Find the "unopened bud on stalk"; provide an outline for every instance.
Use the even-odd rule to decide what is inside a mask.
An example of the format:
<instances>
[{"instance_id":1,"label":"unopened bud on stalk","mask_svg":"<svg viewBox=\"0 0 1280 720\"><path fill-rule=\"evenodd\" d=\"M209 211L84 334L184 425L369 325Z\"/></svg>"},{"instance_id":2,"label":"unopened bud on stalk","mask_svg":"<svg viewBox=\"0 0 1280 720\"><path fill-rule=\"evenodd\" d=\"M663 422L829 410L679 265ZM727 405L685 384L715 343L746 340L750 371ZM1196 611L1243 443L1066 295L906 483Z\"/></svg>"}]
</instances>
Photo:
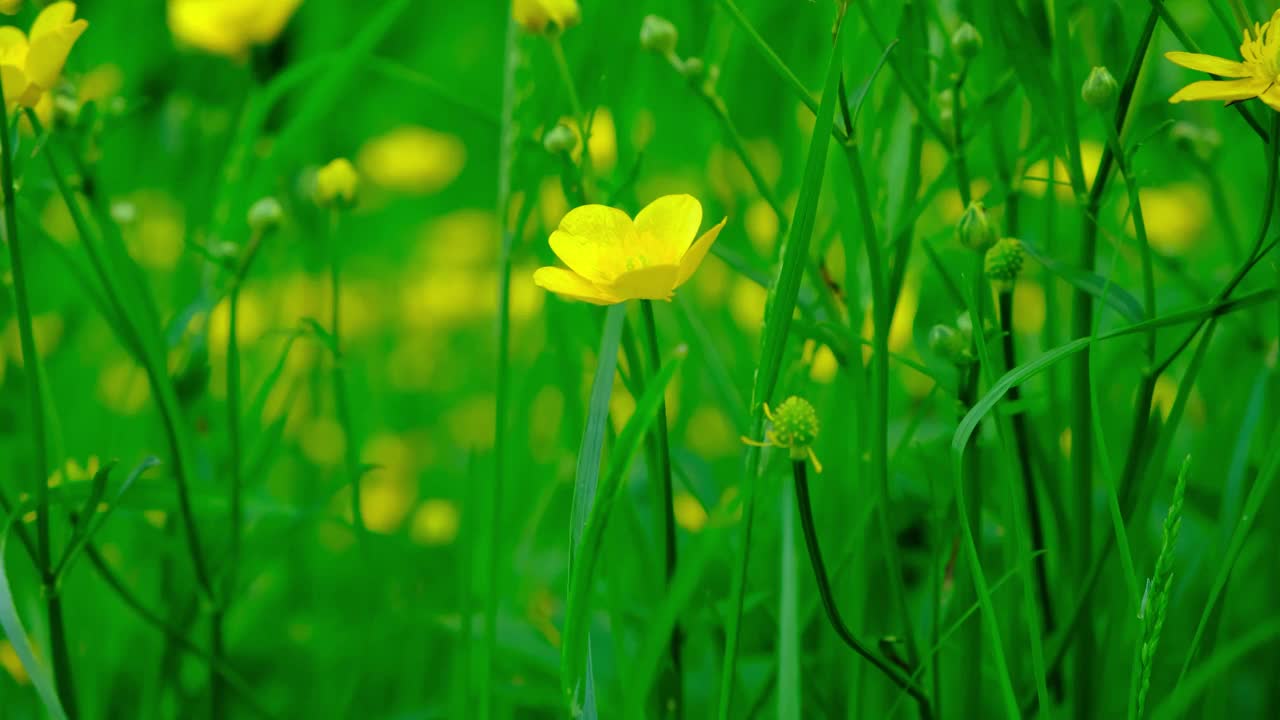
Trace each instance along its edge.
<instances>
[{"instance_id":1,"label":"unopened bud on stalk","mask_svg":"<svg viewBox=\"0 0 1280 720\"><path fill-rule=\"evenodd\" d=\"M956 226L956 237L961 245L976 252L984 252L996 242L996 234L988 217L983 202L974 200L969 204Z\"/></svg>"},{"instance_id":2,"label":"unopened bud on stalk","mask_svg":"<svg viewBox=\"0 0 1280 720\"><path fill-rule=\"evenodd\" d=\"M250 229L256 233L266 233L274 230L280 225L284 214L282 206L276 198L268 196L260 199L251 206L247 218Z\"/></svg>"},{"instance_id":3,"label":"unopened bud on stalk","mask_svg":"<svg viewBox=\"0 0 1280 720\"><path fill-rule=\"evenodd\" d=\"M999 241L987 251L984 262L985 272L997 291L1004 292L1012 290L1014 284L1024 265L1025 254L1021 242L1014 238L1004 238Z\"/></svg>"},{"instance_id":4,"label":"unopened bud on stalk","mask_svg":"<svg viewBox=\"0 0 1280 720\"><path fill-rule=\"evenodd\" d=\"M956 29L951 38L951 44L954 51L962 58L966 60L971 60L979 54L983 46L983 40L981 34L972 24L965 22Z\"/></svg>"},{"instance_id":5,"label":"unopened bud on stalk","mask_svg":"<svg viewBox=\"0 0 1280 720\"><path fill-rule=\"evenodd\" d=\"M1094 67L1082 86L1081 95L1086 104L1098 109L1108 109L1113 103L1118 91L1118 85L1115 79L1106 67Z\"/></svg>"},{"instance_id":6,"label":"unopened bud on stalk","mask_svg":"<svg viewBox=\"0 0 1280 720\"><path fill-rule=\"evenodd\" d=\"M691 57L684 60L681 64L680 69L684 77L691 82L696 82L702 80L706 74L706 66L704 61L698 57Z\"/></svg>"},{"instance_id":7,"label":"unopened bud on stalk","mask_svg":"<svg viewBox=\"0 0 1280 720\"><path fill-rule=\"evenodd\" d=\"M667 56L675 51L678 38L678 30L669 20L656 15L649 15L644 18L640 33L640 42L642 47L648 51Z\"/></svg>"},{"instance_id":8,"label":"unopened bud on stalk","mask_svg":"<svg viewBox=\"0 0 1280 720\"><path fill-rule=\"evenodd\" d=\"M930 351L958 366L970 365L973 361L972 344L971 334L961 329L942 324L937 324L930 331L928 340Z\"/></svg>"},{"instance_id":9,"label":"unopened bud on stalk","mask_svg":"<svg viewBox=\"0 0 1280 720\"><path fill-rule=\"evenodd\" d=\"M562 124L558 124L543 136L543 145L549 154L558 155L571 153L577 145L577 136L570 128Z\"/></svg>"}]
</instances>

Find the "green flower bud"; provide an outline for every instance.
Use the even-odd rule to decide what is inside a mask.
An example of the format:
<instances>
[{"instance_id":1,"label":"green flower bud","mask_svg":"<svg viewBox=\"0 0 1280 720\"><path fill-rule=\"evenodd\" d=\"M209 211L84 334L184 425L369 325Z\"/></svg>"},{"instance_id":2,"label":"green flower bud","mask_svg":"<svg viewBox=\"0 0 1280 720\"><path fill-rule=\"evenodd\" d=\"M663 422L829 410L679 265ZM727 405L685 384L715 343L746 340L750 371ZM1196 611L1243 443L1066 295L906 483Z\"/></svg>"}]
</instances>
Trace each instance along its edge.
<instances>
[{"instance_id":1,"label":"green flower bud","mask_svg":"<svg viewBox=\"0 0 1280 720\"><path fill-rule=\"evenodd\" d=\"M930 351L958 366L970 365L973 361L972 340L970 333L947 325L940 324L934 326L930 331L928 340Z\"/></svg>"},{"instance_id":2,"label":"green flower bud","mask_svg":"<svg viewBox=\"0 0 1280 720\"><path fill-rule=\"evenodd\" d=\"M816 439L820 426L816 410L809 402L796 396L790 396L770 414L773 424L772 434L778 445L790 448L790 452L792 460L802 460L807 457L808 449Z\"/></svg>"},{"instance_id":3,"label":"green flower bud","mask_svg":"<svg viewBox=\"0 0 1280 720\"><path fill-rule=\"evenodd\" d=\"M669 21L657 15L649 15L644 18L640 33L640 42L642 47L651 52L666 55L673 53L676 47L678 36L677 28Z\"/></svg>"},{"instance_id":4,"label":"green flower bud","mask_svg":"<svg viewBox=\"0 0 1280 720\"><path fill-rule=\"evenodd\" d=\"M952 49L962 58L966 60L971 60L979 54L983 46L983 38L977 29L970 23L964 22L956 29L951 38Z\"/></svg>"},{"instance_id":5,"label":"green flower bud","mask_svg":"<svg viewBox=\"0 0 1280 720\"><path fill-rule=\"evenodd\" d=\"M1118 85L1115 79L1106 67L1094 67L1082 86L1081 95L1086 104L1098 109L1107 109L1113 104L1118 90Z\"/></svg>"},{"instance_id":6,"label":"green flower bud","mask_svg":"<svg viewBox=\"0 0 1280 720\"><path fill-rule=\"evenodd\" d=\"M279 226L283 218L284 212L282 206L276 198L268 196L260 199L251 206L247 216L248 224L251 230L258 233L270 232Z\"/></svg>"},{"instance_id":7,"label":"green flower bud","mask_svg":"<svg viewBox=\"0 0 1280 720\"><path fill-rule=\"evenodd\" d=\"M961 245L976 252L984 252L996 242L996 233L985 211L984 203L976 200L969 204L956 226L956 237Z\"/></svg>"},{"instance_id":8,"label":"green flower bud","mask_svg":"<svg viewBox=\"0 0 1280 720\"><path fill-rule=\"evenodd\" d=\"M680 65L681 72L685 78L692 82L698 81L704 78L706 74L706 64L700 57L691 57L684 60Z\"/></svg>"},{"instance_id":9,"label":"green flower bud","mask_svg":"<svg viewBox=\"0 0 1280 720\"><path fill-rule=\"evenodd\" d=\"M985 257L984 268L993 285L998 291L1005 292L1012 290L1014 284L1024 264L1025 254L1021 242L1014 238L1004 238L999 241L988 250Z\"/></svg>"},{"instance_id":10,"label":"green flower bud","mask_svg":"<svg viewBox=\"0 0 1280 720\"><path fill-rule=\"evenodd\" d=\"M578 140L576 134L568 127L562 124L558 124L543 136L543 146L551 155L558 155L571 153L577 145Z\"/></svg>"}]
</instances>

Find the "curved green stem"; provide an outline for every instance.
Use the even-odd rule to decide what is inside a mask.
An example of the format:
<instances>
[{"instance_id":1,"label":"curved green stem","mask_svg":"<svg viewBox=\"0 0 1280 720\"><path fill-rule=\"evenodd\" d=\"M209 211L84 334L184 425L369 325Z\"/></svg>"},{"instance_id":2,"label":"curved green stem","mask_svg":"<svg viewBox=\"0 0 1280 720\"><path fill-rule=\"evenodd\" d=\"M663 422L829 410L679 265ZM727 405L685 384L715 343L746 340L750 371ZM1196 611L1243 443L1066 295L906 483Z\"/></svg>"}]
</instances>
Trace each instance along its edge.
<instances>
[{"instance_id":1,"label":"curved green stem","mask_svg":"<svg viewBox=\"0 0 1280 720\"><path fill-rule=\"evenodd\" d=\"M806 460L793 460L792 465L797 503L806 544L823 607L834 630L848 646L916 700L921 718L927 720L933 716L929 701L920 688L916 685L900 670L875 654L856 637L840 615L823 558L814 520L807 478Z\"/></svg>"},{"instance_id":2,"label":"curved green stem","mask_svg":"<svg viewBox=\"0 0 1280 720\"><path fill-rule=\"evenodd\" d=\"M41 373L38 368L40 362L34 336L29 290L18 232L16 194L14 181L12 136L6 102L0 102L0 152L4 153L0 167L0 180L3 184L4 232L9 250L21 350L23 355L33 441L34 455L32 493L37 505L36 536L36 565L41 578L41 591L46 603L56 688L61 702L68 716L74 720L77 714L73 681L59 592L53 570L48 483L48 444ZM4 95L0 83L0 96Z\"/></svg>"}]
</instances>

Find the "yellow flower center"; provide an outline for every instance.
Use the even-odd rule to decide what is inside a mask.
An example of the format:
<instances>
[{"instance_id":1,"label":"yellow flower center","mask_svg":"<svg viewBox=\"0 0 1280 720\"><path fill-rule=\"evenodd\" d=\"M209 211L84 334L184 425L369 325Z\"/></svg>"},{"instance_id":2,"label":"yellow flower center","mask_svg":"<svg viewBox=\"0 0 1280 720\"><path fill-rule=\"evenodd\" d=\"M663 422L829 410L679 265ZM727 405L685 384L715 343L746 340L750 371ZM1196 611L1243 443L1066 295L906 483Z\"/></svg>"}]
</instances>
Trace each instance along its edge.
<instances>
[{"instance_id":1,"label":"yellow flower center","mask_svg":"<svg viewBox=\"0 0 1280 720\"><path fill-rule=\"evenodd\" d=\"M1250 28L1245 28L1243 40L1240 51L1245 63L1251 66L1256 76L1275 82L1280 81L1280 25L1276 22L1279 11L1269 21L1261 24L1255 23L1251 34Z\"/></svg>"}]
</instances>

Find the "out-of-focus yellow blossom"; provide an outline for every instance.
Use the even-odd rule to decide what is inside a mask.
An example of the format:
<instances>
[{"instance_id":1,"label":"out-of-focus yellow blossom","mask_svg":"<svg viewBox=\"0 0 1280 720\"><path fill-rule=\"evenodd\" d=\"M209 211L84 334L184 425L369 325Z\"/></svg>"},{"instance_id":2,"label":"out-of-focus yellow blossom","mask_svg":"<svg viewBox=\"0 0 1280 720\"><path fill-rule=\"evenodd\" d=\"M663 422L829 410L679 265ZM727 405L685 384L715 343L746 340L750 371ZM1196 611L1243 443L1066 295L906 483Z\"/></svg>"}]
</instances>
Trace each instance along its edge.
<instances>
[{"instance_id":1,"label":"out-of-focus yellow blossom","mask_svg":"<svg viewBox=\"0 0 1280 720\"><path fill-rule=\"evenodd\" d=\"M346 445L346 435L341 425L330 417L320 416L311 419L304 427L299 436L299 446L304 456L315 465L322 467L336 467L343 461Z\"/></svg>"},{"instance_id":2,"label":"out-of-focus yellow blossom","mask_svg":"<svg viewBox=\"0 0 1280 720\"><path fill-rule=\"evenodd\" d=\"M1072 449L1072 435L1071 428L1068 427L1063 429L1059 437L1059 449L1063 456L1063 457L1070 458Z\"/></svg>"},{"instance_id":3,"label":"out-of-focus yellow blossom","mask_svg":"<svg viewBox=\"0 0 1280 720\"><path fill-rule=\"evenodd\" d=\"M118 65L107 63L87 72L80 79L78 85L78 98L80 103L95 102L103 102L112 98L117 95L123 85L124 77L121 69Z\"/></svg>"},{"instance_id":4,"label":"out-of-focus yellow blossom","mask_svg":"<svg viewBox=\"0 0 1280 720\"><path fill-rule=\"evenodd\" d=\"M237 339L241 347L249 345L261 338L268 328L267 305L253 288L241 288L237 318ZM209 312L207 324L207 342L211 356L218 358L225 357L230 337L230 302L225 298Z\"/></svg>"},{"instance_id":5,"label":"out-of-focus yellow blossom","mask_svg":"<svg viewBox=\"0 0 1280 720\"><path fill-rule=\"evenodd\" d=\"M150 396L150 389L143 369L128 360L120 360L107 365L100 373L97 388L97 396L107 408L122 415L133 415L139 413L146 406Z\"/></svg>"},{"instance_id":6,"label":"out-of-focus yellow blossom","mask_svg":"<svg viewBox=\"0 0 1280 720\"><path fill-rule=\"evenodd\" d=\"M829 384L836 378L839 368L838 359L828 345L822 345L815 351L810 368L810 378L815 382L822 384Z\"/></svg>"},{"instance_id":7,"label":"out-of-focus yellow blossom","mask_svg":"<svg viewBox=\"0 0 1280 720\"><path fill-rule=\"evenodd\" d=\"M1178 398L1179 382L1171 376L1162 374L1156 380L1152 395L1152 408L1160 413L1162 420L1167 421ZM1205 408L1203 399L1200 395L1197 388L1193 386L1188 397L1184 411L1186 418L1196 424L1203 424L1205 417Z\"/></svg>"},{"instance_id":8,"label":"out-of-focus yellow blossom","mask_svg":"<svg viewBox=\"0 0 1280 720\"><path fill-rule=\"evenodd\" d=\"M767 290L756 283L741 277L736 277L730 295L730 311L736 323L744 329L757 333L762 329L764 318L764 312L767 296Z\"/></svg>"},{"instance_id":9,"label":"out-of-focus yellow blossom","mask_svg":"<svg viewBox=\"0 0 1280 720\"><path fill-rule=\"evenodd\" d=\"M512 7L513 16L516 22L525 30L532 33L545 33L551 25L561 31L574 26L581 20L580 10L577 0L515 0Z\"/></svg>"},{"instance_id":10,"label":"out-of-focus yellow blossom","mask_svg":"<svg viewBox=\"0 0 1280 720\"><path fill-rule=\"evenodd\" d=\"M58 347L64 332L65 324L61 316L55 313L41 313L32 317L32 329L38 354L42 357L47 357ZM19 328L15 317L10 319L3 333L3 346L0 350L0 362L6 357L17 367L24 367L24 362Z\"/></svg>"},{"instance_id":11,"label":"out-of-focus yellow blossom","mask_svg":"<svg viewBox=\"0 0 1280 720\"><path fill-rule=\"evenodd\" d=\"M632 122L631 142L634 147L640 150L645 149L651 141L656 131L656 123L652 111L646 108L642 108L635 113Z\"/></svg>"},{"instance_id":12,"label":"out-of-focus yellow blossom","mask_svg":"<svg viewBox=\"0 0 1280 720\"><path fill-rule=\"evenodd\" d=\"M617 144L616 125L610 109L600 106L594 112L589 113L590 123L588 130L590 136L587 145L593 167L604 172L609 172L615 167L617 160ZM573 150L571 156L575 162L581 162L582 144L577 122L568 117L560 119L560 125L569 129L578 141Z\"/></svg>"},{"instance_id":13,"label":"out-of-focus yellow blossom","mask_svg":"<svg viewBox=\"0 0 1280 720\"><path fill-rule=\"evenodd\" d=\"M337 158L318 170L315 177L315 186L316 200L319 204L327 206L338 204L348 205L353 202L359 187L360 178L355 168L350 161L345 158Z\"/></svg>"},{"instance_id":14,"label":"out-of-focus yellow blossom","mask_svg":"<svg viewBox=\"0 0 1280 720\"><path fill-rule=\"evenodd\" d=\"M148 270L169 271L176 267L182 256L184 248L185 220L182 207L170 194L161 190L141 190L115 205L119 209L129 208L127 221L122 222L124 237L130 255Z\"/></svg>"},{"instance_id":15,"label":"out-of-focus yellow blossom","mask_svg":"<svg viewBox=\"0 0 1280 720\"><path fill-rule=\"evenodd\" d=\"M1046 302L1044 290L1040 284L1032 282L1022 282L1015 286L1013 292L1013 327L1016 333L1031 335L1039 334L1043 329L1046 316Z\"/></svg>"},{"instance_id":16,"label":"out-of-focus yellow blossom","mask_svg":"<svg viewBox=\"0 0 1280 720\"><path fill-rule=\"evenodd\" d=\"M61 467L55 468L48 480L49 487L55 487L61 485L64 481L71 482L81 482L90 480L96 475L100 468L100 462L97 456L89 456L83 466L75 458L67 458Z\"/></svg>"},{"instance_id":17,"label":"out-of-focus yellow blossom","mask_svg":"<svg viewBox=\"0 0 1280 720\"><path fill-rule=\"evenodd\" d=\"M242 58L251 46L268 44L278 37L303 0L168 0L168 25L173 36L182 43L210 53L226 56L235 59Z\"/></svg>"},{"instance_id":18,"label":"out-of-focus yellow blossom","mask_svg":"<svg viewBox=\"0 0 1280 720\"><path fill-rule=\"evenodd\" d=\"M429 499L420 504L414 514L410 530L410 539L417 544L427 546L437 546L446 545L454 541L458 533L460 521L458 506L452 501L444 499Z\"/></svg>"},{"instance_id":19,"label":"out-of-focus yellow blossom","mask_svg":"<svg viewBox=\"0 0 1280 720\"><path fill-rule=\"evenodd\" d=\"M16 651L8 640L0 639L0 667L4 668L18 685L26 686L30 683L29 677Z\"/></svg>"},{"instance_id":20,"label":"out-of-focus yellow blossom","mask_svg":"<svg viewBox=\"0 0 1280 720\"><path fill-rule=\"evenodd\" d=\"M1251 33L1249 28L1243 29L1243 42L1239 49L1243 63L1209 55L1175 51L1165 53L1166 59L1185 68L1211 74L1225 79L1192 82L1169 98L1170 104L1186 101L1211 100L1223 101L1228 104L1255 98L1259 98L1274 110L1280 111L1280 87L1275 86L1280 74L1280 10L1276 10L1268 22L1254 25Z\"/></svg>"},{"instance_id":21,"label":"out-of-focus yellow blossom","mask_svg":"<svg viewBox=\"0 0 1280 720\"><path fill-rule=\"evenodd\" d=\"M1056 196L1060 199L1070 199L1073 195L1069 173L1066 165L1061 158L1054 158L1052 179L1049 175L1048 162L1042 159L1028 166L1022 179L1021 187L1029 196L1042 197L1045 193L1045 187L1051 180L1054 184ZM1089 140L1083 140L1080 146L1081 160L1086 187L1092 186L1103 154L1102 144Z\"/></svg>"},{"instance_id":22,"label":"out-of-focus yellow blossom","mask_svg":"<svg viewBox=\"0 0 1280 720\"><path fill-rule=\"evenodd\" d=\"M601 205L588 205L577 208L564 217L550 239L551 248L569 268L545 267L534 272L534 283L564 297L601 305L615 304L631 299L670 299L675 290L693 275L728 219L726 218L698 238L697 234L702 221L702 205L690 195L670 195L659 198L640 211L634 221L623 211Z\"/></svg>"},{"instance_id":23,"label":"out-of-focus yellow blossom","mask_svg":"<svg viewBox=\"0 0 1280 720\"><path fill-rule=\"evenodd\" d=\"M704 529L708 520L708 514L700 502L692 495L686 492L679 492L672 498L672 509L675 520L679 526L692 533L697 533Z\"/></svg>"},{"instance_id":24,"label":"out-of-focus yellow blossom","mask_svg":"<svg viewBox=\"0 0 1280 720\"><path fill-rule=\"evenodd\" d=\"M49 198L44 205L40 215L40 228L53 239L64 246L68 246L76 242L79 236L64 200L61 195L54 193Z\"/></svg>"},{"instance_id":25,"label":"out-of-focus yellow blossom","mask_svg":"<svg viewBox=\"0 0 1280 720\"><path fill-rule=\"evenodd\" d=\"M0 0L0 13L7 15L16 15L21 10L24 0Z\"/></svg>"},{"instance_id":26,"label":"out-of-focus yellow blossom","mask_svg":"<svg viewBox=\"0 0 1280 720\"><path fill-rule=\"evenodd\" d=\"M893 318L890 325L888 341L889 351L897 353L901 352L911 343L915 316L919 303L920 277L917 271L909 271L906 275ZM872 354L871 342L874 334L874 320L871 312L872 308L868 307L864 315L863 338L869 343L862 346L863 362L869 361Z\"/></svg>"},{"instance_id":27,"label":"out-of-focus yellow blossom","mask_svg":"<svg viewBox=\"0 0 1280 720\"><path fill-rule=\"evenodd\" d=\"M720 409L711 405L704 405L695 409L689 419L685 432L685 445L699 456L706 458L722 457L736 453L739 449L737 441L738 433L733 427L730 421Z\"/></svg>"},{"instance_id":28,"label":"out-of-focus yellow blossom","mask_svg":"<svg viewBox=\"0 0 1280 720\"><path fill-rule=\"evenodd\" d=\"M46 92L52 89L61 74L68 56L75 43L89 25L85 19L75 19L76 5L72 2L56 2L43 9L32 25L29 37L19 29L10 26L0 27L0 75L3 79L5 102L11 106L15 104L34 108Z\"/></svg>"},{"instance_id":29,"label":"out-of-focus yellow blossom","mask_svg":"<svg viewBox=\"0 0 1280 720\"><path fill-rule=\"evenodd\" d=\"M480 450L491 448L493 444L493 436L496 414L496 402L493 394L486 394L465 401L449 412L446 421L450 436L456 446Z\"/></svg>"},{"instance_id":30,"label":"out-of-focus yellow blossom","mask_svg":"<svg viewBox=\"0 0 1280 720\"><path fill-rule=\"evenodd\" d=\"M757 199L748 206L744 219L744 223L747 234L755 250L762 256L771 257L778 240L779 222L777 215L769 204L764 199Z\"/></svg>"},{"instance_id":31,"label":"out-of-focus yellow blossom","mask_svg":"<svg viewBox=\"0 0 1280 720\"><path fill-rule=\"evenodd\" d=\"M466 163L466 148L457 137L419 126L401 126L366 142L357 155L357 164L362 175L375 185L402 193L427 194L437 192L447 186L457 178Z\"/></svg>"},{"instance_id":32,"label":"out-of-focus yellow blossom","mask_svg":"<svg viewBox=\"0 0 1280 720\"><path fill-rule=\"evenodd\" d=\"M478 209L461 209L438 218L426 224L418 237L415 253L423 264L446 267L450 269L474 268L492 265L496 258L496 250L501 230L497 215L491 211ZM561 217L557 216L549 225L555 225Z\"/></svg>"},{"instance_id":33,"label":"out-of-focus yellow blossom","mask_svg":"<svg viewBox=\"0 0 1280 720\"><path fill-rule=\"evenodd\" d=\"M361 491L362 512L366 526L371 531L386 534L394 532L399 529L417 502L418 494L418 484L417 475L420 459L412 444L401 435L376 435L368 441L362 454L362 461L373 469L364 476ZM349 516L349 501L344 511Z\"/></svg>"},{"instance_id":34,"label":"out-of-focus yellow blossom","mask_svg":"<svg viewBox=\"0 0 1280 720\"><path fill-rule=\"evenodd\" d=\"M1211 201L1200 186L1190 183L1180 183L1165 187L1145 187L1140 190L1144 222L1148 240L1152 248L1165 255L1181 255L1189 251L1204 234L1206 224L1211 215ZM1131 234L1134 230L1131 220L1128 228Z\"/></svg>"}]
</instances>

